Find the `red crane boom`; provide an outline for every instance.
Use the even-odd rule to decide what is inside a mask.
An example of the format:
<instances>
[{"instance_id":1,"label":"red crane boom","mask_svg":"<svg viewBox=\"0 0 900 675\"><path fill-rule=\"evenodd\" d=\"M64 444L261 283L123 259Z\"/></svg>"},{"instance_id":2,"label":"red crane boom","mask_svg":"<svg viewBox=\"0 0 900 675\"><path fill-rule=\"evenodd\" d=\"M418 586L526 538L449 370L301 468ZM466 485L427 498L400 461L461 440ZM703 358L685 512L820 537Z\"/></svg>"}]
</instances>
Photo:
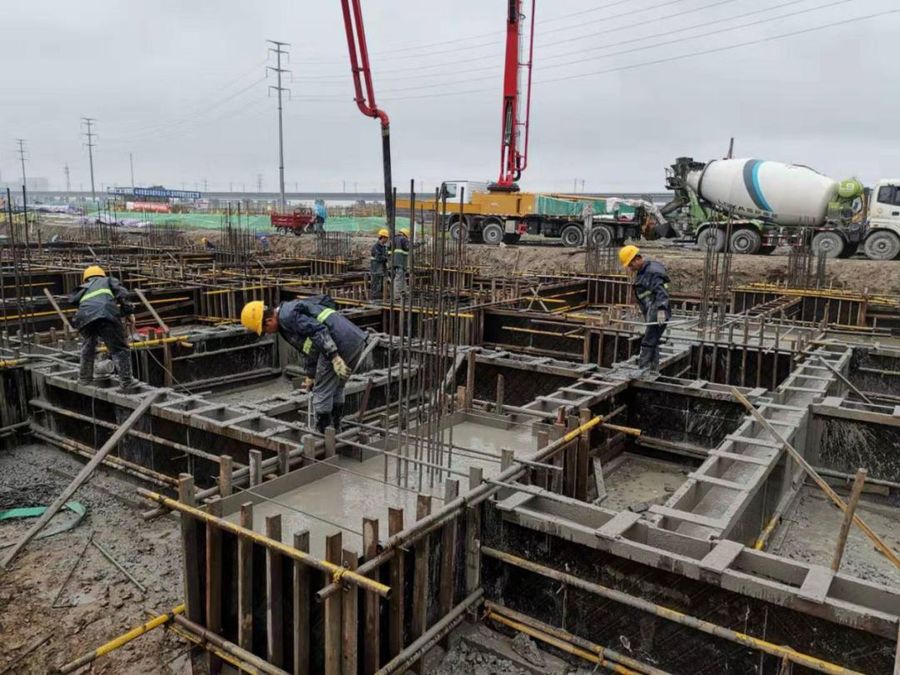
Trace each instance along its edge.
<instances>
[{"instance_id":1,"label":"red crane boom","mask_svg":"<svg viewBox=\"0 0 900 675\"><path fill-rule=\"evenodd\" d=\"M523 0L508 0L508 11L501 127L501 167L498 181L490 186L491 191L518 191L517 182L527 165L528 145L529 136L534 32L535 0L531 2L530 30L528 36L527 62L522 60L523 24L525 17L522 12ZM522 109L520 78L524 72L527 78L526 90L524 96L524 116Z\"/></svg>"}]
</instances>

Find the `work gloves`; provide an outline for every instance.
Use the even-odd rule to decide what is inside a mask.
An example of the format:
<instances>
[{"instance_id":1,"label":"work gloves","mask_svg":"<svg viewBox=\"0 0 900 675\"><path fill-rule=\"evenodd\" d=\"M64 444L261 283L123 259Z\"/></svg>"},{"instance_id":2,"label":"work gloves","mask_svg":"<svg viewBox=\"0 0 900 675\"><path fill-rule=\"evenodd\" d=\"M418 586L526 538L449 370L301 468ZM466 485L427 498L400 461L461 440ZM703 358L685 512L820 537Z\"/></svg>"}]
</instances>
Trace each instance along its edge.
<instances>
[{"instance_id":1,"label":"work gloves","mask_svg":"<svg viewBox=\"0 0 900 675\"><path fill-rule=\"evenodd\" d=\"M656 314L656 320L659 325L665 325L667 319L665 310L659 309Z\"/></svg>"},{"instance_id":2,"label":"work gloves","mask_svg":"<svg viewBox=\"0 0 900 675\"><path fill-rule=\"evenodd\" d=\"M307 376L304 377L303 386L305 390L309 391L313 388L315 381L312 377Z\"/></svg>"},{"instance_id":3,"label":"work gloves","mask_svg":"<svg viewBox=\"0 0 900 675\"><path fill-rule=\"evenodd\" d=\"M342 379L349 379L352 371L340 355L337 354L332 357L332 363L335 373Z\"/></svg>"}]
</instances>

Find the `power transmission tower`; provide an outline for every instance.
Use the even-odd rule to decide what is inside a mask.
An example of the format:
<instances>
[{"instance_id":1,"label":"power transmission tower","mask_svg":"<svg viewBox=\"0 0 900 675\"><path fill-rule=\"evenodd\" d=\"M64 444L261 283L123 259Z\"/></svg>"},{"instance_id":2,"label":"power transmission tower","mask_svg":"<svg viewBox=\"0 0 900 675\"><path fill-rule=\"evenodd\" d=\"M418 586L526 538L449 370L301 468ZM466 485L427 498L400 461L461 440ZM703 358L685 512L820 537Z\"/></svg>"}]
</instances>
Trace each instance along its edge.
<instances>
[{"instance_id":1,"label":"power transmission tower","mask_svg":"<svg viewBox=\"0 0 900 675\"><path fill-rule=\"evenodd\" d=\"M263 181L263 177L261 173L257 175L257 190L260 194L262 191Z\"/></svg>"},{"instance_id":2,"label":"power transmission tower","mask_svg":"<svg viewBox=\"0 0 900 675\"><path fill-rule=\"evenodd\" d=\"M279 177L280 199L280 209L283 213L286 209L284 170L284 155L283 146L282 91L288 91L290 95L290 90L282 87L282 73L289 72L289 70L282 68L282 56L287 56L289 60L289 53L282 47L291 46L287 43L271 40L266 41L275 46L269 48L269 52L275 53L276 59L276 67L267 66L266 70L267 74L270 70L276 73L277 79L277 86L269 86L269 89L277 91L278 105L278 127L279 149Z\"/></svg>"},{"instance_id":3,"label":"power transmission tower","mask_svg":"<svg viewBox=\"0 0 900 675\"><path fill-rule=\"evenodd\" d=\"M206 178L204 178L203 181L203 191L204 193L208 192L208 182Z\"/></svg>"},{"instance_id":4,"label":"power transmission tower","mask_svg":"<svg viewBox=\"0 0 900 675\"><path fill-rule=\"evenodd\" d=\"M17 151L21 162L22 182L23 187L27 187L26 173L25 166L25 139L18 138L16 140L18 147Z\"/></svg>"},{"instance_id":5,"label":"power transmission tower","mask_svg":"<svg viewBox=\"0 0 900 675\"><path fill-rule=\"evenodd\" d=\"M134 169L133 158L133 153L130 152L129 155L130 168L131 182L132 192L135 188Z\"/></svg>"},{"instance_id":6,"label":"power transmission tower","mask_svg":"<svg viewBox=\"0 0 900 675\"><path fill-rule=\"evenodd\" d=\"M67 162L64 167L64 172L66 179L66 191L67 193L71 191L70 182L70 169Z\"/></svg>"},{"instance_id":7,"label":"power transmission tower","mask_svg":"<svg viewBox=\"0 0 900 675\"><path fill-rule=\"evenodd\" d=\"M93 161L93 147L95 147L94 139L97 135L93 130L94 123L96 122L95 118L83 117L81 123L85 126L86 130L83 134L87 139L86 145L88 149L89 155L90 174L91 182L92 201L96 202L96 198Z\"/></svg>"}]
</instances>

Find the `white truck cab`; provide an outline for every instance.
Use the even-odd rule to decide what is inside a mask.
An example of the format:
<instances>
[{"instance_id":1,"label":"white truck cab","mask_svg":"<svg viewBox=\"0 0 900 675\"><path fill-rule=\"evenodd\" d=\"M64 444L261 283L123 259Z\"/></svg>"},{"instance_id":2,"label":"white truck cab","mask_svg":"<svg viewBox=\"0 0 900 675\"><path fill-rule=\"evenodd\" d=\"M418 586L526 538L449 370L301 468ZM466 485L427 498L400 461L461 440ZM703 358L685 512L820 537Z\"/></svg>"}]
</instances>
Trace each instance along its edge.
<instances>
[{"instance_id":1,"label":"white truck cab","mask_svg":"<svg viewBox=\"0 0 900 675\"><path fill-rule=\"evenodd\" d=\"M900 179L882 179L873 186L870 194L868 212L868 232L863 243L864 251L867 257L874 260L892 260L900 256Z\"/></svg>"},{"instance_id":2,"label":"white truck cab","mask_svg":"<svg viewBox=\"0 0 900 675\"><path fill-rule=\"evenodd\" d=\"M471 197L473 193L482 193L488 191L488 182L461 180L456 181L446 181L443 183L445 190L445 194L448 201L459 201L460 191L464 188L463 199L465 204L471 203Z\"/></svg>"}]
</instances>

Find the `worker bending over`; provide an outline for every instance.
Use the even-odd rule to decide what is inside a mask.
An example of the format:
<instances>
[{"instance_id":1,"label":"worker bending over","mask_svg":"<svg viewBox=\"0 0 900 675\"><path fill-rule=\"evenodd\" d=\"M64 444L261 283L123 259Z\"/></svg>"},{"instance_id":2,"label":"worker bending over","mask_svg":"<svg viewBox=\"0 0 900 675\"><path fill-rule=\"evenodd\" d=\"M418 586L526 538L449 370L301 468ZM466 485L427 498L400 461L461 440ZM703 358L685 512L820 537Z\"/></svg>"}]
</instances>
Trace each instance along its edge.
<instances>
[{"instance_id":1,"label":"worker bending over","mask_svg":"<svg viewBox=\"0 0 900 675\"><path fill-rule=\"evenodd\" d=\"M406 276L408 265L408 259L410 247L408 228L401 228L395 238L392 257L393 261L394 275L393 279L395 295L406 293L407 285Z\"/></svg>"},{"instance_id":2,"label":"worker bending over","mask_svg":"<svg viewBox=\"0 0 900 675\"><path fill-rule=\"evenodd\" d=\"M83 284L70 295L69 301L78 308L73 318L73 324L82 336L79 382L83 384L93 383L94 364L99 339L105 344L118 371L121 392L129 392L137 386L132 374L130 349L122 321L125 316L133 323L134 308L127 300L128 292L116 278L107 276L100 266L89 266L83 272Z\"/></svg>"},{"instance_id":3,"label":"worker bending over","mask_svg":"<svg viewBox=\"0 0 900 675\"><path fill-rule=\"evenodd\" d=\"M645 330L641 345L638 367L658 373L660 361L660 342L670 316L668 285L670 280L664 267L660 262L642 258L637 246L629 245L621 248L619 252L620 263L635 274L633 288L637 302L641 309L645 324Z\"/></svg>"},{"instance_id":4,"label":"worker bending over","mask_svg":"<svg viewBox=\"0 0 900 675\"><path fill-rule=\"evenodd\" d=\"M241 324L258 335L277 332L301 353L305 361L305 387L312 390L313 405L316 416L315 428L321 433L330 425L339 431L344 408L344 389L346 381L357 367L364 353L368 334L336 311L334 301L327 296L315 296L310 298L285 302L274 308L267 308L262 301L253 301L246 304L241 313Z\"/></svg>"},{"instance_id":5,"label":"worker bending over","mask_svg":"<svg viewBox=\"0 0 900 675\"><path fill-rule=\"evenodd\" d=\"M388 251L387 243L390 235L387 229L383 228L378 231L378 237L371 250L370 268L372 276L371 291L371 299L379 301L383 299L383 291L384 279L387 273Z\"/></svg>"}]
</instances>

